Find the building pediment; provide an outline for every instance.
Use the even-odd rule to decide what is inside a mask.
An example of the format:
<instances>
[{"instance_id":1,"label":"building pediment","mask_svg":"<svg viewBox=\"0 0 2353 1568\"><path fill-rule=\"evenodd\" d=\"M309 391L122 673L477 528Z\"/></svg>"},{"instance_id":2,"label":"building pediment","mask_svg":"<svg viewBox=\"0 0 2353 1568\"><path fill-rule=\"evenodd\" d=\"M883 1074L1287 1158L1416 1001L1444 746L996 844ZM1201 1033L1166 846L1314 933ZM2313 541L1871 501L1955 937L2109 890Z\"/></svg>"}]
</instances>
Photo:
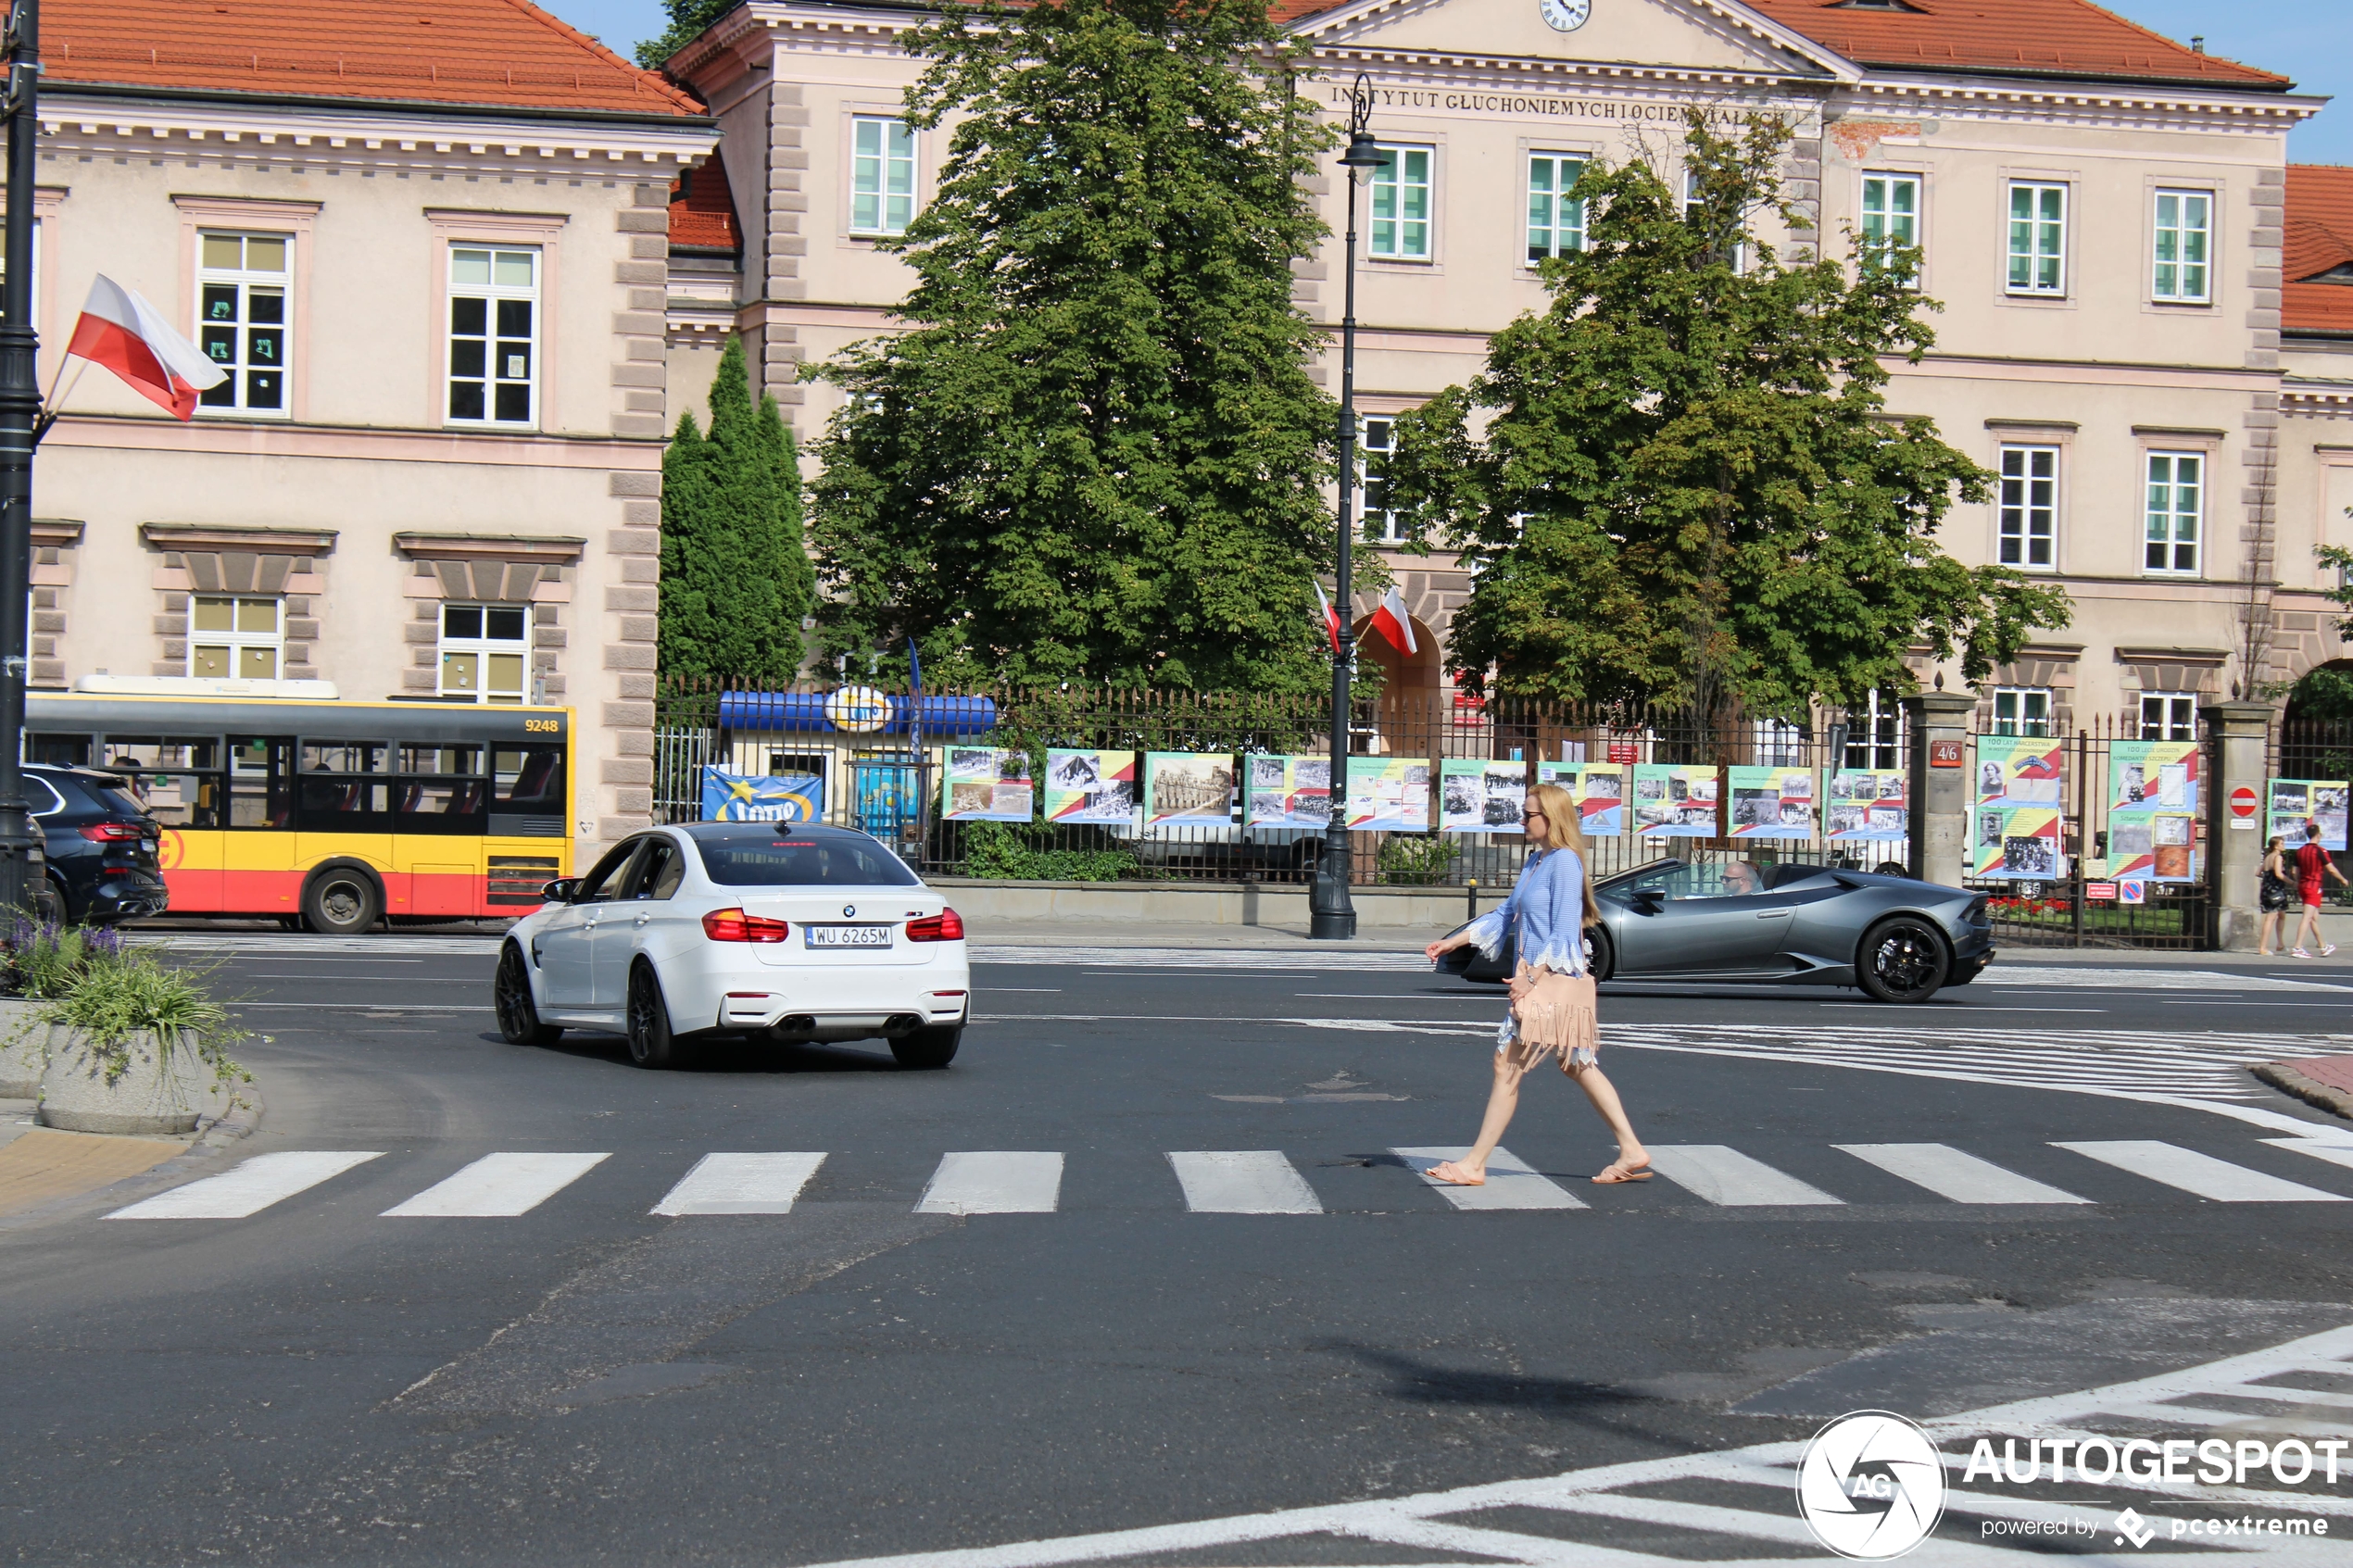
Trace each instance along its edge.
<instances>
[{"instance_id":1,"label":"building pediment","mask_svg":"<svg viewBox=\"0 0 2353 1568\"><path fill-rule=\"evenodd\" d=\"M1731 0L1350 0L1293 24L1296 32L1327 47L1519 59L1539 58L1609 67L1639 67L1774 77L1852 81L1857 73L1852 65L1823 46ZM1572 29L1554 24L1582 18Z\"/></svg>"}]
</instances>

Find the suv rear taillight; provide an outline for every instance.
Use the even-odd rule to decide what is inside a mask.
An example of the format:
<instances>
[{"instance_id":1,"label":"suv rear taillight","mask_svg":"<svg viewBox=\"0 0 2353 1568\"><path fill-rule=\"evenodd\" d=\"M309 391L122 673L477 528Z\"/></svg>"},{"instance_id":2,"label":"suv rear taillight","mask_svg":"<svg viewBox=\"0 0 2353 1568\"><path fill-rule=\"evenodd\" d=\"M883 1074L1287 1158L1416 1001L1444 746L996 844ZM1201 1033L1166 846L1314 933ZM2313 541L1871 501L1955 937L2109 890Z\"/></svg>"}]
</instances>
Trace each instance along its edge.
<instances>
[{"instance_id":1,"label":"suv rear taillight","mask_svg":"<svg viewBox=\"0 0 2353 1568\"><path fill-rule=\"evenodd\" d=\"M141 824L122 822L103 822L81 826L78 831L86 839L96 842L126 842L142 840L146 834L146 831Z\"/></svg>"},{"instance_id":2,"label":"suv rear taillight","mask_svg":"<svg viewBox=\"0 0 2353 1568\"><path fill-rule=\"evenodd\" d=\"M906 937L910 942L962 941L965 936L963 923L955 909L947 909L939 915L911 920L905 929Z\"/></svg>"},{"instance_id":3,"label":"suv rear taillight","mask_svg":"<svg viewBox=\"0 0 2353 1568\"><path fill-rule=\"evenodd\" d=\"M707 912L700 922L710 940L723 942L781 943L788 938L790 927L786 921L748 914L738 907Z\"/></svg>"}]
</instances>

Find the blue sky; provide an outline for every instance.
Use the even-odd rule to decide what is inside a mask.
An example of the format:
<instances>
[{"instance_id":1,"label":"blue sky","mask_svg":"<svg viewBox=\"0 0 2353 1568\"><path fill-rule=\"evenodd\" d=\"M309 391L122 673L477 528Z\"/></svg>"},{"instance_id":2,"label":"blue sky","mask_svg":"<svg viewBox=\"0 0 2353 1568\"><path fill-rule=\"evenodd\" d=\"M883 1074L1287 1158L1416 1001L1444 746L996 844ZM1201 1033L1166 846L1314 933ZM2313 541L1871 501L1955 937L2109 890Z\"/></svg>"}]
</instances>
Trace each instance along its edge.
<instances>
[{"instance_id":1,"label":"blue sky","mask_svg":"<svg viewBox=\"0 0 2353 1568\"><path fill-rule=\"evenodd\" d=\"M2302 91L2336 96L2341 101L2293 133L2289 149L2292 161L2353 164L2353 4L2346 0L2233 0L2218 7L2213 0L2109 0L2108 9L2178 41L2203 34L2208 51L2293 77ZM658 34L666 23L660 0L540 0L556 14L626 55L639 40Z\"/></svg>"}]
</instances>

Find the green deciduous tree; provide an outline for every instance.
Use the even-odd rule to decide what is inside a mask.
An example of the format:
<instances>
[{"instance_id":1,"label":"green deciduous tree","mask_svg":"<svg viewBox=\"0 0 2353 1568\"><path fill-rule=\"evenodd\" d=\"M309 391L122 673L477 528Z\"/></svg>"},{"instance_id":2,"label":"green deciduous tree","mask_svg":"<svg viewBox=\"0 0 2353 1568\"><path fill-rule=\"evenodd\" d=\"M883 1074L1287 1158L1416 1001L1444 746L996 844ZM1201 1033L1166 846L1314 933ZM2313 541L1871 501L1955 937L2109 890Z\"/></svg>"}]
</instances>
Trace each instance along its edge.
<instances>
[{"instance_id":1,"label":"green deciduous tree","mask_svg":"<svg viewBox=\"0 0 2353 1568\"><path fill-rule=\"evenodd\" d=\"M711 424L707 435L697 427L691 411L684 413L664 460L659 659L665 675L727 676L774 684L789 683L799 671L803 653L801 625L812 596L813 570L804 548L800 478L794 439L772 396L751 402L742 342L731 338L722 357L711 393Z\"/></svg>"},{"instance_id":2,"label":"green deciduous tree","mask_svg":"<svg viewBox=\"0 0 2353 1568\"><path fill-rule=\"evenodd\" d=\"M929 63L907 99L910 121L929 129L956 119L936 197L891 248L907 257L916 281L898 313L909 331L855 345L819 372L849 395L824 436L812 521L826 597L819 611L828 651L852 653L919 639L934 679L1071 680L1168 686L1307 689L1324 679L1310 580L1329 566L1334 538L1323 493L1334 407L1304 371L1317 330L1291 302L1292 266L1325 232L1299 182L1329 138L1282 77L1245 69L1282 44L1260 0L1064 0L1019 9L949 9L905 42Z\"/></svg>"},{"instance_id":3,"label":"green deciduous tree","mask_svg":"<svg viewBox=\"0 0 2353 1568\"><path fill-rule=\"evenodd\" d=\"M664 7L670 21L661 36L639 43L634 50L637 64L648 69L659 69L667 59L739 4L742 0L664 0Z\"/></svg>"},{"instance_id":4,"label":"green deciduous tree","mask_svg":"<svg viewBox=\"0 0 2353 1568\"><path fill-rule=\"evenodd\" d=\"M1390 495L1430 541L1454 548L1478 573L1469 603L1454 618L1449 660L1465 681L1517 695L1572 699L1688 701L1705 710L1798 715L1813 698L1859 704L1871 691L1911 687L1903 655L1916 646L1960 659L1971 681L2012 656L2032 629L2066 623L2067 598L2001 568L1967 568L1936 547L1936 528L1956 499L1985 500L1990 476L1939 439L1931 420L1887 414L1883 358L1917 359L1932 340L1909 277L1915 255L1867 251L1855 271L1829 259L1786 262L1753 232L1760 214L1804 221L1783 199L1777 169L1790 133L1777 119L1752 115L1734 135L1718 135L1693 111L1680 160L1692 172L1691 202L1644 162L1589 166L1575 193L1588 207L1587 248L1541 264L1550 307L1522 317L1493 337L1485 373L1400 420Z\"/></svg>"}]
</instances>

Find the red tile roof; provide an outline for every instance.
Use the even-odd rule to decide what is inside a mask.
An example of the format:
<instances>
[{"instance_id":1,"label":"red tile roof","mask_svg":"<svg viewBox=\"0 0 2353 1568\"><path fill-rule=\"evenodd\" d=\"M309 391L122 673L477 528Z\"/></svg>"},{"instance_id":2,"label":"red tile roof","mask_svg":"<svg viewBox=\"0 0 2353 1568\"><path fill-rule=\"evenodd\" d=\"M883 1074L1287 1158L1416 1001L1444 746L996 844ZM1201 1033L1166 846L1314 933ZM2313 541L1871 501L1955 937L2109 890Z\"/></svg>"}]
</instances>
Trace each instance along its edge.
<instances>
[{"instance_id":1,"label":"red tile roof","mask_svg":"<svg viewBox=\"0 0 2353 1568\"><path fill-rule=\"evenodd\" d=\"M44 79L58 82L555 109L585 109L686 117L703 112L695 98L657 74L642 69L526 0L370 0L358 4L302 4L296 0L44 0L41 18Z\"/></svg>"},{"instance_id":2,"label":"red tile roof","mask_svg":"<svg viewBox=\"0 0 2353 1568\"><path fill-rule=\"evenodd\" d=\"M1900 69L1994 71L2189 82L2246 89L2285 90L2288 79L2187 48L2083 0L1901 0L1905 9L1856 6L1838 0L1746 0L1753 8L1859 64Z\"/></svg>"},{"instance_id":3,"label":"red tile roof","mask_svg":"<svg viewBox=\"0 0 2353 1568\"><path fill-rule=\"evenodd\" d=\"M2353 167L2290 164L2286 173L2283 326L2285 331L2353 332ZM2331 282L2307 281L2338 270L2346 270L2349 281Z\"/></svg>"},{"instance_id":4,"label":"red tile roof","mask_svg":"<svg viewBox=\"0 0 2353 1568\"><path fill-rule=\"evenodd\" d=\"M669 220L669 243L674 247L737 251L741 245L740 234L723 161L715 152L711 157L673 182Z\"/></svg>"}]
</instances>

